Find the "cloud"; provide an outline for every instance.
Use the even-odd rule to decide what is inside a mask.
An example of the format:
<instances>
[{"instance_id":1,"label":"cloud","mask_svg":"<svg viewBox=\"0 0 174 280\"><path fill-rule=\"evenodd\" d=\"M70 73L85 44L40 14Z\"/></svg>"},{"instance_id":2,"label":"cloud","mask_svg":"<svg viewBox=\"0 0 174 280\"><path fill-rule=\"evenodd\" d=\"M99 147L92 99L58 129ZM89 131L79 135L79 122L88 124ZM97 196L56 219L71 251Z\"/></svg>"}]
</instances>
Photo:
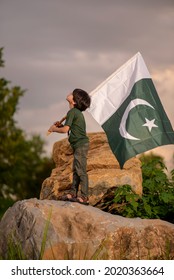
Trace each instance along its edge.
<instances>
[{"instance_id":1,"label":"cloud","mask_svg":"<svg viewBox=\"0 0 174 280\"><path fill-rule=\"evenodd\" d=\"M58 134L53 134L48 137L46 136L46 132L49 127L54 121L59 120L64 116L69 109L66 101L57 102L56 103L46 107L42 108L25 109L21 108L16 117L21 127L30 134L33 133L38 133L44 138L47 143L47 152L50 153L51 152L54 141L57 141L66 137L66 135ZM174 125L173 103L171 101L173 97L174 79L174 67L172 67L162 70L156 69L152 70L151 75L160 98L166 112L172 124ZM173 163L174 145L168 145L170 146L165 146L154 149L154 152L159 154L165 158L166 163L171 170ZM87 132L99 132L103 130L92 117L88 112L84 112L85 117L87 124ZM81 57L81 58L89 60L89 57L84 53L77 53L76 55ZM106 63L107 59L107 55L103 55L101 59L101 65ZM65 94L64 99L65 101L66 96Z\"/></svg>"},{"instance_id":2,"label":"cloud","mask_svg":"<svg viewBox=\"0 0 174 280\"><path fill-rule=\"evenodd\" d=\"M172 103L174 93L173 88L174 90L174 65L171 66L165 69L156 69L152 70L152 77L157 90L164 108L174 128L174 120L173 101Z\"/></svg>"},{"instance_id":3,"label":"cloud","mask_svg":"<svg viewBox=\"0 0 174 280\"><path fill-rule=\"evenodd\" d=\"M67 105L65 99L67 93L77 87L83 88L90 92L138 51L142 53L153 79L159 95L169 118L174 126L173 106L172 102L173 98L174 51L174 5L173 0L160 0L146 1L132 0L128 1L118 0L91 0L85 1L73 0L33 0L29 1L19 0L2 0L0 11L0 31L1 43L4 48L4 57L6 64L2 74L15 85L20 85L23 89L27 89L26 93L20 102L20 109L16 117L20 124L28 133L39 132L45 139L45 131L54 120L63 116L67 110ZM88 131L93 131L102 129L86 114ZM49 142L49 149L53 139L59 139L62 135L51 136L46 138Z\"/></svg>"},{"instance_id":4,"label":"cloud","mask_svg":"<svg viewBox=\"0 0 174 280\"><path fill-rule=\"evenodd\" d=\"M0 16L1 20L1 40L9 50L8 56L29 57L36 60L39 57L44 60L45 55L53 53L58 53L67 55L69 51L82 50L95 54L99 52L106 52L121 51L135 53L138 49L154 63L161 63L165 64L169 62L172 55L173 38L173 30L174 6L172 1L167 1L153 0L149 5L149 1L121 1L116 0L102 1L95 0L85 1L73 0L57 1L51 0L52 1L39 0L33 1L14 0L16 1L6 0L1 5ZM163 56L160 55L163 51Z\"/></svg>"}]
</instances>

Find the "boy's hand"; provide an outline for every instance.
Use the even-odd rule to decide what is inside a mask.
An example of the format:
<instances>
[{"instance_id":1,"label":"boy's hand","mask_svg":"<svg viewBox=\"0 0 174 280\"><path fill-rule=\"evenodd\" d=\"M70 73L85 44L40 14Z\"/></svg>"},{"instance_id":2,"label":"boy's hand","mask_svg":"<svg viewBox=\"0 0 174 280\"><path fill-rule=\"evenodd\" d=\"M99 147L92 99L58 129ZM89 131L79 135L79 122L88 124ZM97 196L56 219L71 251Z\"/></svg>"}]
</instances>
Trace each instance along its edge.
<instances>
[{"instance_id":1,"label":"boy's hand","mask_svg":"<svg viewBox=\"0 0 174 280\"><path fill-rule=\"evenodd\" d=\"M47 130L50 132L55 132L56 131L56 127L58 127L54 124Z\"/></svg>"},{"instance_id":2,"label":"boy's hand","mask_svg":"<svg viewBox=\"0 0 174 280\"><path fill-rule=\"evenodd\" d=\"M63 124L59 121L57 121L53 124L57 127L63 127Z\"/></svg>"},{"instance_id":3,"label":"boy's hand","mask_svg":"<svg viewBox=\"0 0 174 280\"><path fill-rule=\"evenodd\" d=\"M66 120L66 116L64 117L59 121L57 121L48 129L47 134L47 136L51 134L53 132L63 133L67 133L69 130L69 126L65 126L61 123Z\"/></svg>"}]
</instances>

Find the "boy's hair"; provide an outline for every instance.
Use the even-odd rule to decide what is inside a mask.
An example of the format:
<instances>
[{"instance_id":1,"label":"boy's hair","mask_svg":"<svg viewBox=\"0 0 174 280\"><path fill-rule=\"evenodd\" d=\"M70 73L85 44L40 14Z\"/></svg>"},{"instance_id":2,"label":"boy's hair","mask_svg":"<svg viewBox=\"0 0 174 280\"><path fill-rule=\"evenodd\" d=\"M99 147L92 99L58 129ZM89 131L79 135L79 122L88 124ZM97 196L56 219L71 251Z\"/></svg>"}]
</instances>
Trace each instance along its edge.
<instances>
[{"instance_id":1,"label":"boy's hair","mask_svg":"<svg viewBox=\"0 0 174 280\"><path fill-rule=\"evenodd\" d=\"M85 91L81 89L74 89L73 94L72 92L73 96L73 99L75 103L74 107L80 110L81 111L85 111L89 106L90 108L91 99L88 93Z\"/></svg>"}]
</instances>

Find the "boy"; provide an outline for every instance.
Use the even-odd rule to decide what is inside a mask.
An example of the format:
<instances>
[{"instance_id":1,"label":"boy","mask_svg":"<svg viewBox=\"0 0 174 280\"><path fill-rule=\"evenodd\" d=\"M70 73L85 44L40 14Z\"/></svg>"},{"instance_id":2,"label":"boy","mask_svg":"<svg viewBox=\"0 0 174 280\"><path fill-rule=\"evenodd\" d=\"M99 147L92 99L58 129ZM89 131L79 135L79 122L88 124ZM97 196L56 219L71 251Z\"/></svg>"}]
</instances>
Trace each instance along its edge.
<instances>
[{"instance_id":1,"label":"boy","mask_svg":"<svg viewBox=\"0 0 174 280\"><path fill-rule=\"evenodd\" d=\"M68 111L65 123L63 127L57 127L54 123L49 129L50 132L69 133L69 141L72 148L74 157L73 164L73 180L70 192L58 198L61 200L67 200L81 203L87 205L89 204L88 195L88 177L86 169L87 161L87 155L89 147L89 140L86 134L86 123L82 111L85 111L90 105L91 101L90 97L87 92L81 89L76 89L68 95L66 99L69 103L70 110ZM81 185L81 195L77 196L79 185Z\"/></svg>"}]
</instances>

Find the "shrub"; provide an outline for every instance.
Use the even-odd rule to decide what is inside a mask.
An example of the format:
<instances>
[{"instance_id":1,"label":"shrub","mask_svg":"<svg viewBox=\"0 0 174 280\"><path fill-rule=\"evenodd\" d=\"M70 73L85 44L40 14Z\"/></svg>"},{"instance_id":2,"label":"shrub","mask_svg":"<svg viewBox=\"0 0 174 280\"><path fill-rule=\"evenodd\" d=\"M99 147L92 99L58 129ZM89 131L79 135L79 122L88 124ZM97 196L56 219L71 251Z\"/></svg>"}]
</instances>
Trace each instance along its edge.
<instances>
[{"instance_id":1,"label":"shrub","mask_svg":"<svg viewBox=\"0 0 174 280\"><path fill-rule=\"evenodd\" d=\"M125 185L115 188L114 194L111 200L111 195L109 201L105 201L103 209L105 211L107 211L113 214L117 214L121 215L125 217L135 217L148 218L152 219L154 218L158 218L174 223L174 169L170 173L168 177L165 171L166 171L166 167L160 157L150 155L152 156L144 156L141 158L142 164L143 188L143 193L142 197L134 193L129 185Z\"/></svg>"}]
</instances>

